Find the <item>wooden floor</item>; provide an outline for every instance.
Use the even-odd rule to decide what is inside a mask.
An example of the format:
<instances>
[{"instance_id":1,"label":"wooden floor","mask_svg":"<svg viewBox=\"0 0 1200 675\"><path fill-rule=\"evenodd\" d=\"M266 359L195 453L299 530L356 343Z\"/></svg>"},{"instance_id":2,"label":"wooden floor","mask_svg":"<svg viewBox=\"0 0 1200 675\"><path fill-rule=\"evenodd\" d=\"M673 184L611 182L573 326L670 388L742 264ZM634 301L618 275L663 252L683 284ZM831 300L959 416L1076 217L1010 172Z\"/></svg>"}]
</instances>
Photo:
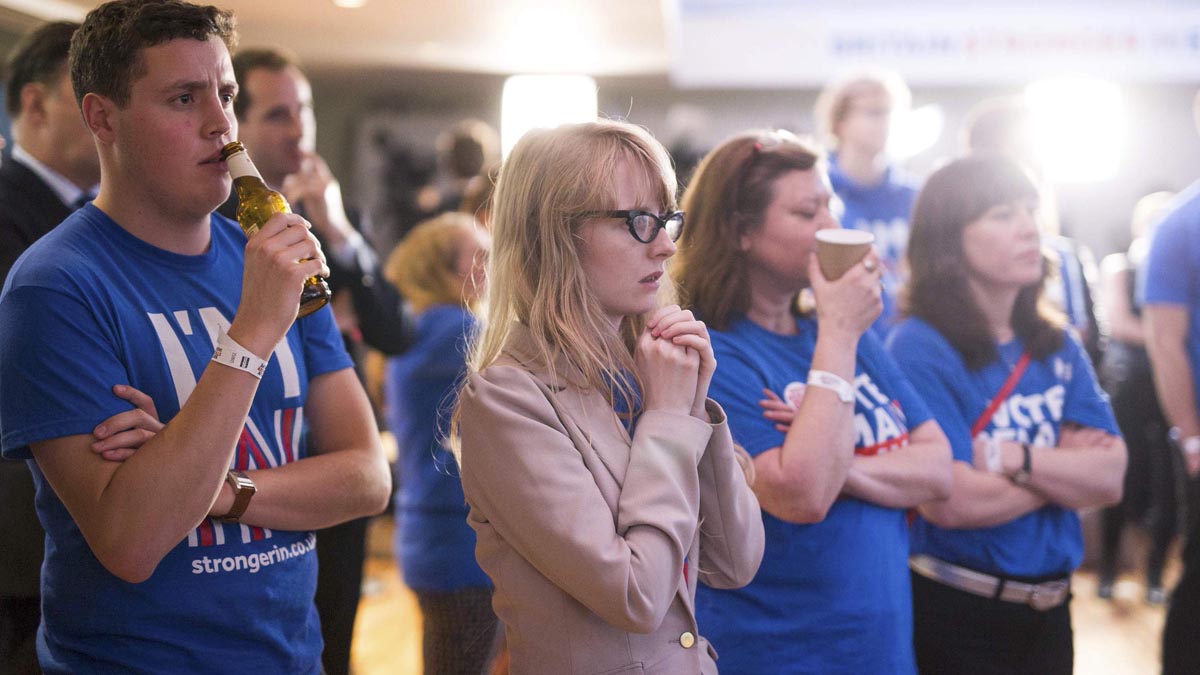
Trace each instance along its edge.
<instances>
[{"instance_id":1,"label":"wooden floor","mask_svg":"<svg viewBox=\"0 0 1200 675\"><path fill-rule=\"evenodd\" d=\"M1096 598L1096 579L1094 574L1082 570L1075 575L1072 611L1076 643L1076 673L1080 675L1149 675L1159 672L1159 643L1165 610L1144 603L1145 589L1137 575L1130 573L1123 576L1116 586L1112 602ZM356 675L421 675L420 641L421 621L415 599L399 578L391 553L391 520L382 516L372 525L363 599L359 612L353 648L354 671ZM1174 581L1176 568L1168 568L1167 583Z\"/></svg>"}]
</instances>

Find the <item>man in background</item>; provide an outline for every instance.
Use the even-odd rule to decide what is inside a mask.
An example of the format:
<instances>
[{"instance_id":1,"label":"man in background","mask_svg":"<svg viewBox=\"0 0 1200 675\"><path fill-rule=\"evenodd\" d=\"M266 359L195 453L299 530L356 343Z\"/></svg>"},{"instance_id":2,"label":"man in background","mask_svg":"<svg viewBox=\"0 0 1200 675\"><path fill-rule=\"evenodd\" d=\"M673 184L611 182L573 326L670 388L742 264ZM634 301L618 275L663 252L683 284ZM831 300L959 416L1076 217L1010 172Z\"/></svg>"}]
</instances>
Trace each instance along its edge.
<instances>
[{"instance_id":1,"label":"man in background","mask_svg":"<svg viewBox=\"0 0 1200 675\"><path fill-rule=\"evenodd\" d=\"M1179 194L1167 207L1170 211L1155 227L1140 291L1143 322L1158 398L1176 444L1183 453L1188 476L1187 529L1183 551L1183 573L1171 596L1163 637L1162 662L1164 675L1200 674L1200 652L1194 641L1200 621L1200 479L1200 335L1200 184L1199 180ZM1200 97L1198 93L1193 105L1193 114L1200 129Z\"/></svg>"},{"instance_id":2,"label":"man in background","mask_svg":"<svg viewBox=\"0 0 1200 675\"><path fill-rule=\"evenodd\" d=\"M376 254L364 240L344 207L340 186L323 159L315 153L316 122L313 112L311 85L294 58L278 49L243 49L233 56L234 73L241 89L233 107L239 123L239 136L267 185L283 194L296 212L308 219L328 258L334 315L350 353L360 356L363 344L391 355L406 349L412 343L414 327L411 317L396 289L383 278ZM319 566L316 602L325 644L323 662L328 675L343 675L349 672L351 640L361 591L367 519L360 519L317 532L317 551ZM235 218L237 200L235 192L218 211Z\"/></svg>"},{"instance_id":3,"label":"man in background","mask_svg":"<svg viewBox=\"0 0 1200 675\"><path fill-rule=\"evenodd\" d=\"M834 149L829 158L829 172L832 189L845 207L841 220L842 227L872 232L883 266L884 309L872 327L880 337L884 337L896 318L898 292L904 277L902 266L910 232L909 217L917 192L917 184L890 161L888 146L893 119L908 111L912 94L899 76L889 72L865 71L848 75L833 82L822 91L816 105L815 117L827 141Z\"/></svg>"},{"instance_id":4,"label":"man in background","mask_svg":"<svg viewBox=\"0 0 1200 675\"><path fill-rule=\"evenodd\" d=\"M12 153L0 166L0 278L6 277L15 259L35 241L93 197L100 179L99 160L90 133L84 123L74 96L67 70L67 60L71 37L79 24L69 22L55 22L43 26L26 35L14 49L7 60L6 111L12 121Z\"/></svg>"},{"instance_id":5,"label":"man in background","mask_svg":"<svg viewBox=\"0 0 1200 675\"><path fill-rule=\"evenodd\" d=\"M93 196L100 177L99 161L91 135L84 123L74 97L67 66L71 37L79 24L54 21L25 34L9 55L6 65L6 111L11 121L12 147L0 163L0 283L6 278L13 263L26 249ZM39 581L43 554L44 534L34 508L34 483L25 461L0 459L0 577L0 670L5 673L39 673L35 650L36 630L41 617Z\"/></svg>"}]
</instances>

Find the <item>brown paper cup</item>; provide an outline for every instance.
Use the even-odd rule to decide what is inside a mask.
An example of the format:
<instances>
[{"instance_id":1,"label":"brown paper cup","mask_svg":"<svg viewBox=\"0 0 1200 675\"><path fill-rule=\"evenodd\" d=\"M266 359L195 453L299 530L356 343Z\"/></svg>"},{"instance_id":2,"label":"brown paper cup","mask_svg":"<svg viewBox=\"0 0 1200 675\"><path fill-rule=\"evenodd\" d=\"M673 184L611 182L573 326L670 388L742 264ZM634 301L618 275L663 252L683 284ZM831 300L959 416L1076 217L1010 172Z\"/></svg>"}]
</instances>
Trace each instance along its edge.
<instances>
[{"instance_id":1,"label":"brown paper cup","mask_svg":"<svg viewBox=\"0 0 1200 675\"><path fill-rule=\"evenodd\" d=\"M848 229L827 229L816 231L816 253L821 271L828 280L836 280L846 273L852 266L861 261L870 250L874 240L874 235L864 231Z\"/></svg>"}]
</instances>

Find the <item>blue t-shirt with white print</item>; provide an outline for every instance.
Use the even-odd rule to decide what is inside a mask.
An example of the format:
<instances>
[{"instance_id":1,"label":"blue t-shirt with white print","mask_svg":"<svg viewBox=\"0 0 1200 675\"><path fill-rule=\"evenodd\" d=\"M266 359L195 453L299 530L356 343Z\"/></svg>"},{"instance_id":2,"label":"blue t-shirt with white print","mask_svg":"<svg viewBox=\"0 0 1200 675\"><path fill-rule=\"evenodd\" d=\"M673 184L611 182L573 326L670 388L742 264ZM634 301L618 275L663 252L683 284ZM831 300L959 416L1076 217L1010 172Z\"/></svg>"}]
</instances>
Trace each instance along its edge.
<instances>
[{"instance_id":1,"label":"blue t-shirt with white print","mask_svg":"<svg viewBox=\"0 0 1200 675\"><path fill-rule=\"evenodd\" d=\"M697 589L698 627L720 653L719 666L722 674L914 674L911 597L907 567L908 541L904 512L844 496L835 502L822 522L810 524L787 523L763 511L766 545L763 561L753 582L737 590ZM797 318L797 335L779 335L739 316L725 331L709 330L718 364L708 394L725 409L733 438L753 456L782 445L784 436L758 405L765 387L796 406L802 400L818 330L817 322L807 317ZM859 340L855 380L855 453L867 456L907 445L910 431L932 418L928 410L870 331Z\"/></svg>"},{"instance_id":2,"label":"blue t-shirt with white print","mask_svg":"<svg viewBox=\"0 0 1200 675\"><path fill-rule=\"evenodd\" d=\"M1070 574L1082 562L1083 544L1079 518L1074 510L1051 504L996 527L969 529L942 529L917 516L912 529L912 551L992 575L1011 577L1046 577ZM1003 386L1025 349L1018 339L998 345L998 358L977 371L968 369L962 357L936 329L920 319L910 318L895 327L886 346L930 408L950 442L954 461L973 463L971 428ZM1064 421L1119 434L1108 399L1096 380L1090 361L1074 333L1066 332L1062 348L1045 358L1031 361L1012 391L980 432L996 438L1046 447L1056 447Z\"/></svg>"},{"instance_id":3,"label":"blue t-shirt with white print","mask_svg":"<svg viewBox=\"0 0 1200 675\"><path fill-rule=\"evenodd\" d=\"M185 256L159 249L129 234L93 205L87 205L30 248L15 264L0 298L0 421L4 457L29 459L31 442L89 433L99 422L132 406L110 393L113 384L128 383L151 396L162 421L169 422L178 412L212 357L217 332L229 327L241 295L245 237L237 224L214 213L211 219L211 246L203 255ZM36 489L36 508L48 535L42 582L43 619L37 643L44 672L133 673L320 672L322 643L313 601L316 579L315 534L307 531L282 531L205 519L164 557L148 580L133 585L113 576L98 562L66 508L31 459ZM231 469L274 468L306 456L304 405L311 378L352 366L328 308L295 322L270 359L237 446Z\"/></svg>"},{"instance_id":4,"label":"blue t-shirt with white print","mask_svg":"<svg viewBox=\"0 0 1200 675\"><path fill-rule=\"evenodd\" d=\"M844 206L841 222L844 228L871 232L875 237L875 246L882 260L883 311L872 327L881 341L893 327L897 317L897 298L904 279L902 267L909 239L911 211L918 192L917 184L895 167L889 165L879 183L869 186L861 185L842 172L837 162L837 155L829 156L829 174L832 188Z\"/></svg>"}]
</instances>

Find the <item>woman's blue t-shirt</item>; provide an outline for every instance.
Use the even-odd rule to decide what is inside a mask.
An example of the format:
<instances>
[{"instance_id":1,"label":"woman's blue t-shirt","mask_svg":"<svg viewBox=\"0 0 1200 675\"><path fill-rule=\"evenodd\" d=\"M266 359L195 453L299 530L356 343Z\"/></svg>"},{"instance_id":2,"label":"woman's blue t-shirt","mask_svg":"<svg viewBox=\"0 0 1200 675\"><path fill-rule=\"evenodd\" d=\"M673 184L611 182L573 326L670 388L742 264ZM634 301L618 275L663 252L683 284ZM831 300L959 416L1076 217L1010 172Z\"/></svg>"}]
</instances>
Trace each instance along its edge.
<instances>
[{"instance_id":1,"label":"woman's blue t-shirt","mask_svg":"<svg viewBox=\"0 0 1200 675\"><path fill-rule=\"evenodd\" d=\"M1082 561L1083 545L1079 519L1075 511L1056 505L1048 505L1000 526L974 529L942 529L919 517L913 522L912 553L922 553L981 572L1003 576L1036 578L1070 574ZM937 330L920 319L910 318L894 328L886 347L929 406L950 442L954 460L973 463L971 428L1001 388L1024 350L1018 339L998 346L998 358L977 371L968 369L962 357ZM1066 334L1062 348L1045 358L1031 361L1009 397L999 407L982 431L997 438L1048 447L1057 446L1062 423L1069 422L1119 435L1106 394L1100 388L1088 359L1073 332Z\"/></svg>"},{"instance_id":2,"label":"woman's blue t-shirt","mask_svg":"<svg viewBox=\"0 0 1200 675\"><path fill-rule=\"evenodd\" d=\"M417 341L408 351L388 360L384 386L388 424L397 439L398 451L394 483L396 516L395 549L406 585L416 590L447 592L467 587L491 587L490 582L474 558L475 532L466 524L467 508L455 459L442 444L455 403L456 387L465 370L466 339L475 324L472 314L458 305L437 305L425 310L417 319Z\"/></svg>"},{"instance_id":3,"label":"woman's blue t-shirt","mask_svg":"<svg viewBox=\"0 0 1200 675\"><path fill-rule=\"evenodd\" d=\"M763 563L751 585L731 591L699 587L697 598L698 625L720 654L719 664L722 674L799 673L915 673L912 639L911 597L907 568L908 543L904 512L846 496L837 500L821 523L790 524L763 512L766 541ZM754 456L782 445L784 437L758 406L765 388L795 404L802 398L819 327L812 318L797 318L798 335L781 335L765 330L742 316L723 331L710 330L718 366L708 393L725 408L734 440ZM860 339L856 363L855 444L858 455L885 452L907 444L909 431L931 418L930 413L870 331Z\"/></svg>"}]
</instances>

